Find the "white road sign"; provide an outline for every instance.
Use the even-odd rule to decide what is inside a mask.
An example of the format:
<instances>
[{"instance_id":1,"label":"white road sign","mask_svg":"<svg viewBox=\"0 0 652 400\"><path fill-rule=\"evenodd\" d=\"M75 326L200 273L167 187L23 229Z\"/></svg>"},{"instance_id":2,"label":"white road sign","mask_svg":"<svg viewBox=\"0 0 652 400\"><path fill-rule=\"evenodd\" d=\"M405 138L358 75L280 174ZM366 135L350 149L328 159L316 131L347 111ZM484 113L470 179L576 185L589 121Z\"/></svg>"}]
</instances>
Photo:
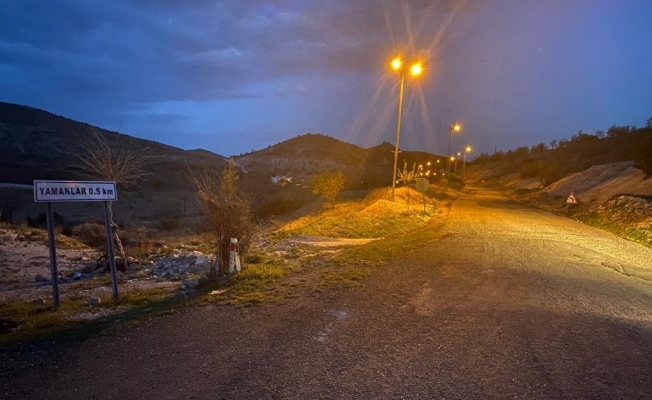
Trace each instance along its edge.
<instances>
[{"instance_id":1,"label":"white road sign","mask_svg":"<svg viewBox=\"0 0 652 400\"><path fill-rule=\"evenodd\" d=\"M578 204L579 202L579 201L575 195L575 194L571 192L571 193L568 197L566 201L567 204Z\"/></svg>"},{"instance_id":2,"label":"white road sign","mask_svg":"<svg viewBox=\"0 0 652 400\"><path fill-rule=\"evenodd\" d=\"M117 192L115 182L107 181L63 181L41 180L34 180L34 202L66 202L89 201L117 201Z\"/></svg>"}]
</instances>

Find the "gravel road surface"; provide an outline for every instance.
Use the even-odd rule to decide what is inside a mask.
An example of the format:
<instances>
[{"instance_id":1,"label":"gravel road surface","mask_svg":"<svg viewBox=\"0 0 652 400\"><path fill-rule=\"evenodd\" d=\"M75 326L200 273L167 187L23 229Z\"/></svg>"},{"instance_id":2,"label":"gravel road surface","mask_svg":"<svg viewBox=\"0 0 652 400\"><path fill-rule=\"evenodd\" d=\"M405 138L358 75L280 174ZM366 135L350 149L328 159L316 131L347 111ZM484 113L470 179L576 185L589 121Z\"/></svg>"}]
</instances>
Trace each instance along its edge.
<instances>
[{"instance_id":1,"label":"gravel road surface","mask_svg":"<svg viewBox=\"0 0 652 400\"><path fill-rule=\"evenodd\" d=\"M359 287L310 292L282 304L242 308L207 306L159 318L109 336L91 340L2 384L1 394L9 398L52 399L521 399L652 399L652 250L573 221L511 202L499 193L479 189L454 201L442 239L415 253L402 255L375 272Z\"/></svg>"}]
</instances>

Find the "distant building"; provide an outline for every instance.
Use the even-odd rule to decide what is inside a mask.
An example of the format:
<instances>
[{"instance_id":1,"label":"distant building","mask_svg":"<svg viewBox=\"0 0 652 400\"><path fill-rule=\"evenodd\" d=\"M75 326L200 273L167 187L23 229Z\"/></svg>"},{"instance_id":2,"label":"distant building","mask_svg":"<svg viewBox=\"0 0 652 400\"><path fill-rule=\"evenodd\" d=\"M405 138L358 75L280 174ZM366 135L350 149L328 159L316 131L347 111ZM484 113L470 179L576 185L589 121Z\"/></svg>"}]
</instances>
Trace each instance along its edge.
<instances>
[{"instance_id":1,"label":"distant building","mask_svg":"<svg viewBox=\"0 0 652 400\"><path fill-rule=\"evenodd\" d=\"M292 182L292 177L288 177L283 175L278 175L271 177L272 184L273 183L277 185L284 186Z\"/></svg>"}]
</instances>

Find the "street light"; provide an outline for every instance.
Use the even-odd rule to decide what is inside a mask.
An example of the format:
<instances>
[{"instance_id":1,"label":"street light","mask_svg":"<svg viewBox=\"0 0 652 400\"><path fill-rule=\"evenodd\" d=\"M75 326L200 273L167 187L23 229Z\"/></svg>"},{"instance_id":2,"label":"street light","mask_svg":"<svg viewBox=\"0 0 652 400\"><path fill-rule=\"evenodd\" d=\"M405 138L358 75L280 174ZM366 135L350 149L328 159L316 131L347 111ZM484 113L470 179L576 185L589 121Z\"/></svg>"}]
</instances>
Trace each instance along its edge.
<instances>
[{"instance_id":1,"label":"street light","mask_svg":"<svg viewBox=\"0 0 652 400\"><path fill-rule=\"evenodd\" d=\"M394 163L392 185L392 190L391 201L394 201L395 195L396 178L400 135L403 99L405 75L408 71L405 67L403 61L400 57L395 57L390 64L393 70L400 73L400 84L398 106L398 110L396 134L394 157ZM423 71L423 65L419 62L414 62L409 68L409 74L414 77L421 75Z\"/></svg>"},{"instance_id":2,"label":"street light","mask_svg":"<svg viewBox=\"0 0 652 400\"><path fill-rule=\"evenodd\" d=\"M472 147L469 145L467 145L464 150L465 150L464 153L463 170L463 176L465 176L465 170L467 154L471 152L472 151Z\"/></svg>"},{"instance_id":3,"label":"street light","mask_svg":"<svg viewBox=\"0 0 652 400\"><path fill-rule=\"evenodd\" d=\"M456 123L456 124L450 126L449 132L449 136L448 151L447 155L450 159L448 163L448 174L450 174L451 161L455 159L451 157L451 148L453 131L458 132L460 132L462 128L461 125Z\"/></svg>"}]
</instances>

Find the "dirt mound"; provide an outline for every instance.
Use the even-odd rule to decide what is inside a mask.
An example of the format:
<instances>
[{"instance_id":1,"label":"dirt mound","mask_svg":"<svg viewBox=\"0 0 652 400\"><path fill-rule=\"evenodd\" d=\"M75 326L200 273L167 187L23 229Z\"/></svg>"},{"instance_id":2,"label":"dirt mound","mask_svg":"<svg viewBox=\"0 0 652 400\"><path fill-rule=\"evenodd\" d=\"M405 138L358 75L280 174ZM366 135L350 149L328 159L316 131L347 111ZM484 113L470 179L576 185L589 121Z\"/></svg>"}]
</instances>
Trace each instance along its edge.
<instances>
[{"instance_id":1,"label":"dirt mound","mask_svg":"<svg viewBox=\"0 0 652 400\"><path fill-rule=\"evenodd\" d=\"M543 191L548 194L553 195L566 196L573 192L584 202L594 202L601 204L618 195L623 194L642 196L652 196L652 179L647 179L644 173L639 169L633 167L633 161L598 165L594 166L584 171L573 174L552 184Z\"/></svg>"}]
</instances>

